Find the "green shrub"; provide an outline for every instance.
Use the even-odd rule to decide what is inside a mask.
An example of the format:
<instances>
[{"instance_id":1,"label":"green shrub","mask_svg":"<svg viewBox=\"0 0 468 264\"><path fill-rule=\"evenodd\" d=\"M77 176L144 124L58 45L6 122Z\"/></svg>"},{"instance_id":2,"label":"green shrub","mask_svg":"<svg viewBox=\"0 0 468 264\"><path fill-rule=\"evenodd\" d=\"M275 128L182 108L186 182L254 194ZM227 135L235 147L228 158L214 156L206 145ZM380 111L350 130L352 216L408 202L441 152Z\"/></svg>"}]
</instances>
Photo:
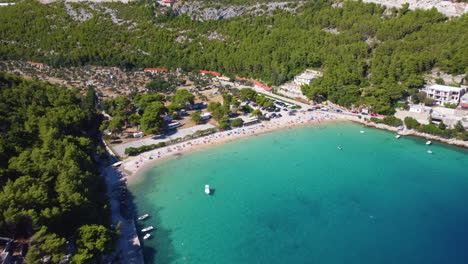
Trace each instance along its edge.
<instances>
[{"instance_id":1,"label":"green shrub","mask_svg":"<svg viewBox=\"0 0 468 264\"><path fill-rule=\"evenodd\" d=\"M148 145L142 146L136 148L134 147L130 147L125 149L125 154L126 154L130 156L134 156L139 154L153 149L160 148L166 146L166 143L164 142L160 142L160 143Z\"/></svg>"}]
</instances>

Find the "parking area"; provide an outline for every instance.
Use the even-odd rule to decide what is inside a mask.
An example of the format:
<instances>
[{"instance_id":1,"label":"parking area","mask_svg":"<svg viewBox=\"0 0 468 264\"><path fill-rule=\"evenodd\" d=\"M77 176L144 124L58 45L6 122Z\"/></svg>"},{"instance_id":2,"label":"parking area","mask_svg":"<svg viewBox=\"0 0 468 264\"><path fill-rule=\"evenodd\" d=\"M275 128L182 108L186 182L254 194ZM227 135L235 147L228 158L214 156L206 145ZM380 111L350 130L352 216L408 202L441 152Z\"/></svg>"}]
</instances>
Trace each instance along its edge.
<instances>
[{"instance_id":1,"label":"parking area","mask_svg":"<svg viewBox=\"0 0 468 264\"><path fill-rule=\"evenodd\" d=\"M210 129L216 127L208 122L207 124L198 125L193 127L183 129L175 130L171 133L164 135L152 137L145 138L138 140L118 145L113 146L113 150L117 153L116 154L122 157L125 156L125 149L131 147L138 147L146 145L156 144L162 142L164 142L178 138L182 138L188 135L195 133L196 131Z\"/></svg>"}]
</instances>

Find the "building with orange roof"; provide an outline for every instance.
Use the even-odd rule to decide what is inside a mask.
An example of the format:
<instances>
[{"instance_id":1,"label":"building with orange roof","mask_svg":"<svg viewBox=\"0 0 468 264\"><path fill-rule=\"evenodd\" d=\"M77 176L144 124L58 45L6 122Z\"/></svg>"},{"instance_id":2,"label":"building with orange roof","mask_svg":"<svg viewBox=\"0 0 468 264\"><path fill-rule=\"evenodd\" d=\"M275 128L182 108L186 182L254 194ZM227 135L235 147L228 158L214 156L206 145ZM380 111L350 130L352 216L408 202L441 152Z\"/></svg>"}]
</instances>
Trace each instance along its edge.
<instances>
[{"instance_id":1,"label":"building with orange roof","mask_svg":"<svg viewBox=\"0 0 468 264\"><path fill-rule=\"evenodd\" d=\"M209 74L210 75L217 77L217 76L221 76L221 74L216 72L209 71L203 70L199 70L199 74L200 73L203 75Z\"/></svg>"},{"instance_id":2,"label":"building with orange roof","mask_svg":"<svg viewBox=\"0 0 468 264\"><path fill-rule=\"evenodd\" d=\"M40 69L42 69L46 67L43 63L33 62L29 62L27 63L33 66L38 67Z\"/></svg>"},{"instance_id":3,"label":"building with orange roof","mask_svg":"<svg viewBox=\"0 0 468 264\"><path fill-rule=\"evenodd\" d=\"M175 4L175 1L173 0L162 0L164 1L159 1L160 4L164 6L171 7Z\"/></svg>"}]
</instances>

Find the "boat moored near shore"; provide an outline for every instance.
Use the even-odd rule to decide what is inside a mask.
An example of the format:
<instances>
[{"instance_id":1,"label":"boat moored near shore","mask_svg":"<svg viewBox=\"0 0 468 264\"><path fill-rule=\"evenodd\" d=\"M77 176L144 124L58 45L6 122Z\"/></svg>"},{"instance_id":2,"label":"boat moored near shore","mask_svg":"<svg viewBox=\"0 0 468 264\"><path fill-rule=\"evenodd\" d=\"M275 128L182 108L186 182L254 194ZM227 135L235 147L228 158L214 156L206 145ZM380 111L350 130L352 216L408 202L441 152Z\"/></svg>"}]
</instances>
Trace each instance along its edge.
<instances>
[{"instance_id":1,"label":"boat moored near shore","mask_svg":"<svg viewBox=\"0 0 468 264\"><path fill-rule=\"evenodd\" d=\"M137 220L144 220L148 218L149 216L149 214L145 214L137 218Z\"/></svg>"},{"instance_id":2,"label":"boat moored near shore","mask_svg":"<svg viewBox=\"0 0 468 264\"><path fill-rule=\"evenodd\" d=\"M149 226L149 227L144 228L140 231L143 232L148 232L153 230L155 228L153 226Z\"/></svg>"},{"instance_id":3,"label":"boat moored near shore","mask_svg":"<svg viewBox=\"0 0 468 264\"><path fill-rule=\"evenodd\" d=\"M426 144L427 145L431 145L432 143L430 140L426 141L425 145Z\"/></svg>"},{"instance_id":4,"label":"boat moored near shore","mask_svg":"<svg viewBox=\"0 0 468 264\"><path fill-rule=\"evenodd\" d=\"M395 136L396 139L398 139L402 136L398 134L398 135Z\"/></svg>"},{"instance_id":5,"label":"boat moored near shore","mask_svg":"<svg viewBox=\"0 0 468 264\"><path fill-rule=\"evenodd\" d=\"M145 235L143 238L145 240L149 239L151 236L152 235L148 233L146 234Z\"/></svg>"}]
</instances>

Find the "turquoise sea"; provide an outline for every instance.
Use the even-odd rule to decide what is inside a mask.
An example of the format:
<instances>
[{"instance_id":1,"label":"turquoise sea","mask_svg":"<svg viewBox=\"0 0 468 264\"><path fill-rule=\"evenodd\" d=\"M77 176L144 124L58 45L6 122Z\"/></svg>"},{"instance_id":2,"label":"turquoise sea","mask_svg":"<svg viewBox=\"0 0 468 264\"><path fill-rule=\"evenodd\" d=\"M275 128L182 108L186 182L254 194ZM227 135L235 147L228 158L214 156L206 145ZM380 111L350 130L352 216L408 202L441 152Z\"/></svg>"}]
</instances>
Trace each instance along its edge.
<instances>
[{"instance_id":1,"label":"turquoise sea","mask_svg":"<svg viewBox=\"0 0 468 264\"><path fill-rule=\"evenodd\" d=\"M320 125L286 130L252 137L188 154L159 164L148 170L130 185L138 214L150 213L151 217L140 224L139 228L149 225L156 226L152 239L144 241L146 263L194 263L257 263L266 264L285 263L352 264L421 263L428 264L437 263L468 264L468 151L438 143L426 147L424 139L409 137L394 138L395 134L350 123L330 123ZM204 184L209 184L214 190L214 195L210 196L204 194ZM426 153L430 149L434 154Z\"/></svg>"}]
</instances>

